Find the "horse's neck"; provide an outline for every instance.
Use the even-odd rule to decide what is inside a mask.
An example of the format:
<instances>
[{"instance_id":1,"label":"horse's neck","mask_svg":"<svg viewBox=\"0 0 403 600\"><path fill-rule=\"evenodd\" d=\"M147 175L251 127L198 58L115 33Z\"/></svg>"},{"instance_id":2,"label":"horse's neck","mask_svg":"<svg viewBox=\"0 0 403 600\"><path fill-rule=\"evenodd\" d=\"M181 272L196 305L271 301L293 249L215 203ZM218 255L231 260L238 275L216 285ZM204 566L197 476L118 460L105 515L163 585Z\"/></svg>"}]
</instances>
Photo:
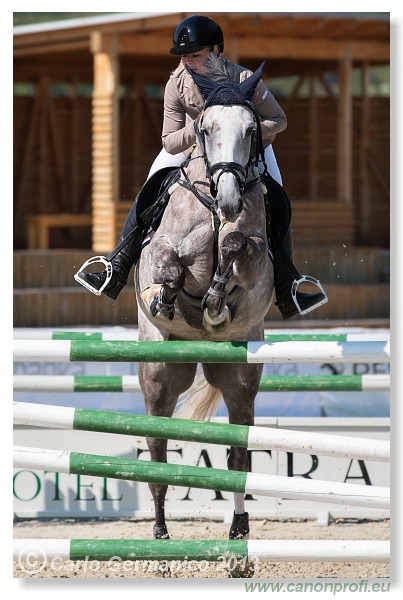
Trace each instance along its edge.
<instances>
[{"instance_id":1,"label":"horse's neck","mask_svg":"<svg viewBox=\"0 0 403 600\"><path fill-rule=\"evenodd\" d=\"M211 228L211 213L197 196L197 192L200 191L207 195L210 189L202 183L207 181L205 164L202 158L200 150L196 147L193 153L192 158L187 165L182 167L184 174L180 175L183 182L191 185L178 185L174 191L166 209L163 220L158 231L163 231L164 235L175 236L180 240L191 232L195 224L198 228L204 224L207 228Z\"/></svg>"},{"instance_id":2,"label":"horse's neck","mask_svg":"<svg viewBox=\"0 0 403 600\"><path fill-rule=\"evenodd\" d=\"M185 169L191 183L195 181L200 181L207 182L206 172L206 168L205 163L203 159L203 152L199 145L197 144L192 154L191 159L188 165Z\"/></svg>"}]
</instances>

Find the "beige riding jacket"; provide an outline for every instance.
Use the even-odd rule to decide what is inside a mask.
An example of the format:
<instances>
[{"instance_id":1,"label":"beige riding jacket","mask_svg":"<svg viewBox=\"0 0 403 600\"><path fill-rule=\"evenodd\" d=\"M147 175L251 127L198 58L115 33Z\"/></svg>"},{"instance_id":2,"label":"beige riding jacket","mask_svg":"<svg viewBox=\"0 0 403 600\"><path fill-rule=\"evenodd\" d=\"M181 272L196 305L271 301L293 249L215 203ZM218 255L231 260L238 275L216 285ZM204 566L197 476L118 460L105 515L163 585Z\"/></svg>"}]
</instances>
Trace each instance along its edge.
<instances>
[{"instance_id":1,"label":"beige riding jacket","mask_svg":"<svg viewBox=\"0 0 403 600\"><path fill-rule=\"evenodd\" d=\"M176 154L187 151L196 141L196 135L193 126L193 122L202 111L204 104L203 98L191 76L181 64L172 74L165 87L164 102L164 111L162 141L164 149L170 154ZM251 102L261 119L261 124L263 143L265 148L274 141L276 134L286 129L287 121L285 113L262 81L260 79ZM251 75L252 71L246 69L239 74L241 82Z\"/></svg>"}]
</instances>

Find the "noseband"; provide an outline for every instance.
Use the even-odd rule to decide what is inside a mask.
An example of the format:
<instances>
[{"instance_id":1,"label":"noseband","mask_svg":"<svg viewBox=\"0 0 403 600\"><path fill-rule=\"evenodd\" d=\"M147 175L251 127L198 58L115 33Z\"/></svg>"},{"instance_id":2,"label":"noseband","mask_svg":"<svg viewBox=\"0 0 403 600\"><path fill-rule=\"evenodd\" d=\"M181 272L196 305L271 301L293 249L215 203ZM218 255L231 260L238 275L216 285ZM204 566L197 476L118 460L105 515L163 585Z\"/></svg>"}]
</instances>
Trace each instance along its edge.
<instances>
[{"instance_id":1,"label":"noseband","mask_svg":"<svg viewBox=\"0 0 403 600\"><path fill-rule=\"evenodd\" d=\"M216 198L218 191L218 183L220 178L223 174L228 172L234 175L234 176L237 181L241 195L242 196L244 192L249 168L251 162L250 159L246 167L234 162L219 162L210 166L204 149L203 148L203 153L206 166L206 175L209 179L210 183L210 192L212 197ZM213 176L216 171L220 171L216 183L213 179Z\"/></svg>"}]
</instances>

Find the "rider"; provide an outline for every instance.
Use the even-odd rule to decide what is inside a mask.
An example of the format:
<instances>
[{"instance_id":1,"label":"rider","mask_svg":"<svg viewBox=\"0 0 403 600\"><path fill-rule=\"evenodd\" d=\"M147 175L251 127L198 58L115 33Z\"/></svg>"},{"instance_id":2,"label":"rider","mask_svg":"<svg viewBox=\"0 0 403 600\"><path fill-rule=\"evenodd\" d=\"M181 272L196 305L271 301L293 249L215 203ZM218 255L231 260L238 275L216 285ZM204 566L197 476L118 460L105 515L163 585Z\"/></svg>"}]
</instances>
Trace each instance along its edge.
<instances>
[{"instance_id":1,"label":"rider","mask_svg":"<svg viewBox=\"0 0 403 600\"><path fill-rule=\"evenodd\" d=\"M142 195L155 194L156 186L152 183L155 178L161 183L160 173L165 176L170 167L179 167L188 157L196 141L194 121L201 112L204 103L201 94L185 67L189 67L195 72L207 76L203 68L214 55L238 69L240 82L250 75L251 71L220 57L224 47L223 33L219 25L209 17L192 15L179 23L173 34L173 46L169 53L182 57L180 63L169 79L165 89L162 140L163 148L151 167L147 180L129 211L121 236L121 241L134 230L137 224L136 200ZM321 291L313 294L302 293L297 290L301 277L292 263L293 252L290 226L273 247L274 278L276 301L283 318L287 319L299 313L305 314L326 302L327 298L319 282L312 278L306 279L317 284ZM77 281L95 293L104 293L115 300L126 283L132 266L138 259L144 234L143 230L138 236L129 236L129 241L118 246L118 250L110 253L112 269L108 268L100 273L91 273L81 270L75 277ZM271 144L278 133L287 127L286 115L261 79L251 102L260 117L265 161L269 175L265 182L272 183L285 194L281 186L281 177Z\"/></svg>"}]
</instances>

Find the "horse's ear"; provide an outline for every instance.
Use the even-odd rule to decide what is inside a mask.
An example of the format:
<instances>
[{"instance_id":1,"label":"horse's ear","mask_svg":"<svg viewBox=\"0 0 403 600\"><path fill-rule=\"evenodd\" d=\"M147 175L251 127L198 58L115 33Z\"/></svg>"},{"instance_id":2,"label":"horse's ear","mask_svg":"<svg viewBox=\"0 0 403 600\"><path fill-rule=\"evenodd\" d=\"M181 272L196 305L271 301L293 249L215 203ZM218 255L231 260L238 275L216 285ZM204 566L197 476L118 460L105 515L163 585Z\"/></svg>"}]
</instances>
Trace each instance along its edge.
<instances>
[{"instance_id":1,"label":"horse's ear","mask_svg":"<svg viewBox=\"0 0 403 600\"><path fill-rule=\"evenodd\" d=\"M240 88L246 99L250 101L255 93L255 90L262 76L263 69L265 65L265 60L253 74L241 83L240 84Z\"/></svg>"},{"instance_id":2,"label":"horse's ear","mask_svg":"<svg viewBox=\"0 0 403 600\"><path fill-rule=\"evenodd\" d=\"M192 77L194 81L199 89L205 101L209 95L218 88L218 84L213 81L205 77L200 75L191 69L185 64L185 68Z\"/></svg>"}]
</instances>

